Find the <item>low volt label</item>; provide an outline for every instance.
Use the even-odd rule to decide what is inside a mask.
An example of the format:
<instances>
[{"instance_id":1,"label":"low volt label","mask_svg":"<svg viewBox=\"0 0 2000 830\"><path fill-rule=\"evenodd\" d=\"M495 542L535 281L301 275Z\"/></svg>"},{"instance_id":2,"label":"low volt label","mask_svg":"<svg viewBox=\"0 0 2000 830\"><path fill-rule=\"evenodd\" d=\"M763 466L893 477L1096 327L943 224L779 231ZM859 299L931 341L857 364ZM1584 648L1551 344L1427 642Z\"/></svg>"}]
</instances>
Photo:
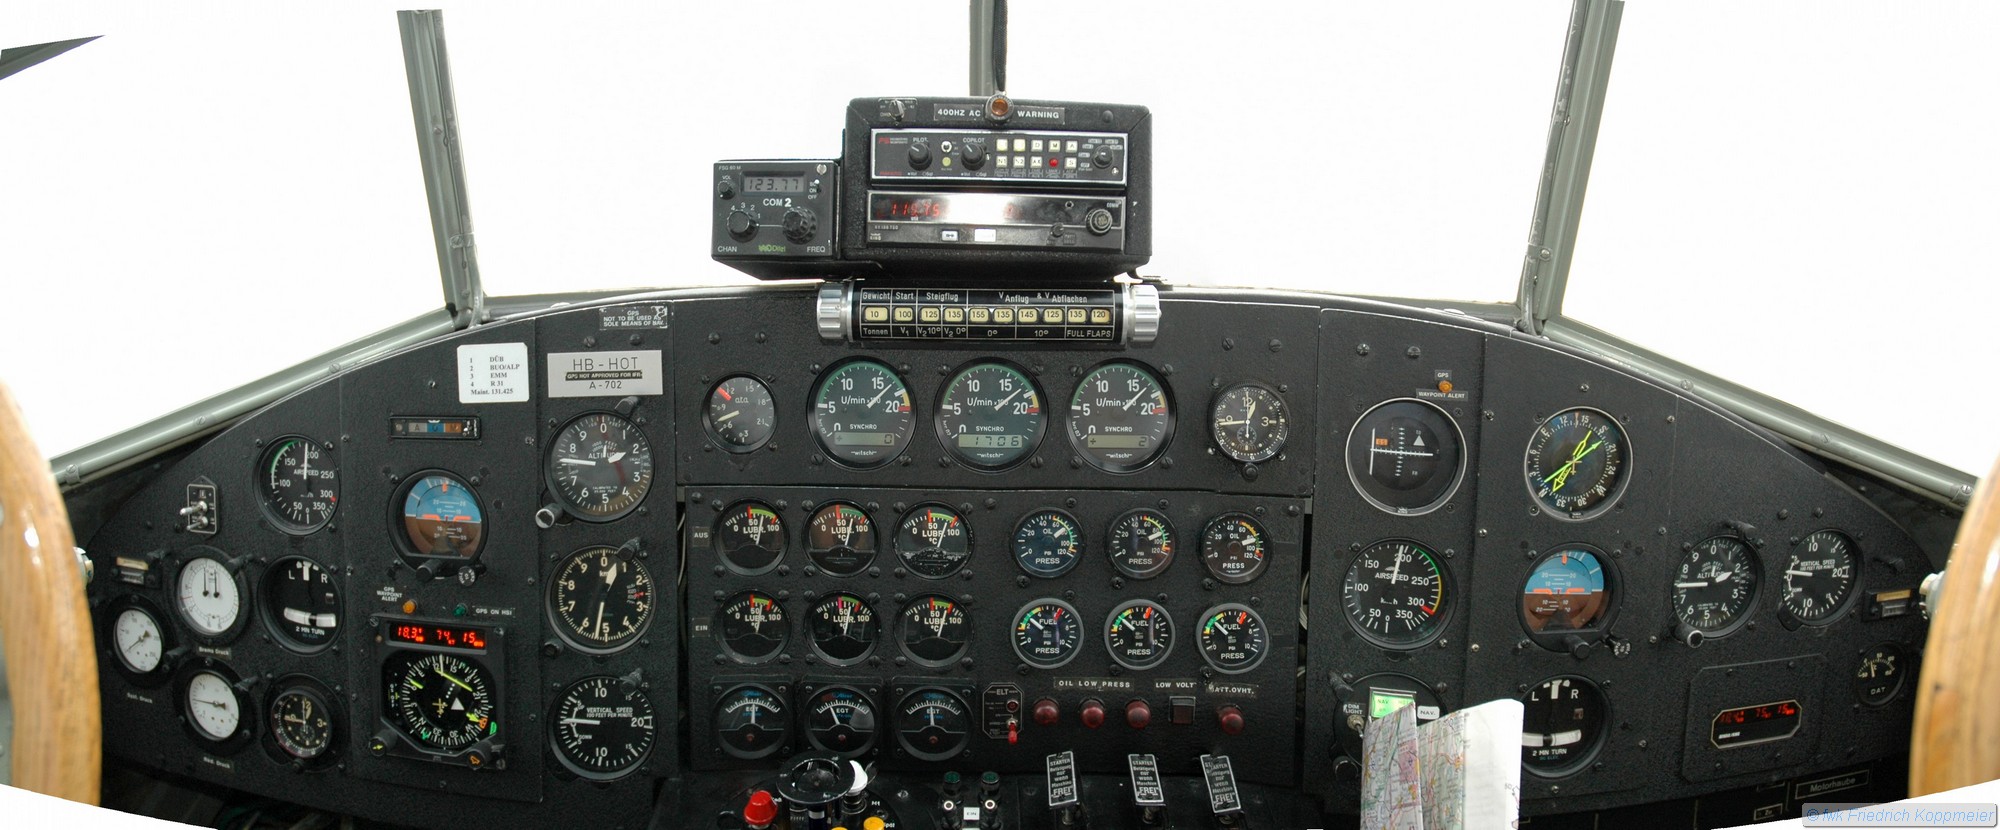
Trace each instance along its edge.
<instances>
[{"instance_id":1,"label":"low volt label","mask_svg":"<svg viewBox=\"0 0 2000 830\"><path fill-rule=\"evenodd\" d=\"M1138 806L1164 806L1164 791L1155 756L1148 754L1128 754L1128 768L1133 787L1133 799Z\"/></svg>"},{"instance_id":2,"label":"low volt label","mask_svg":"<svg viewBox=\"0 0 2000 830\"><path fill-rule=\"evenodd\" d=\"M1048 807L1055 808L1075 805L1079 802L1073 751L1067 750L1059 753L1046 756L1046 774L1048 789Z\"/></svg>"},{"instance_id":3,"label":"low volt label","mask_svg":"<svg viewBox=\"0 0 2000 830\"><path fill-rule=\"evenodd\" d=\"M548 396L552 398L639 395L659 395L664 390L661 350L551 353L547 355Z\"/></svg>"}]
</instances>

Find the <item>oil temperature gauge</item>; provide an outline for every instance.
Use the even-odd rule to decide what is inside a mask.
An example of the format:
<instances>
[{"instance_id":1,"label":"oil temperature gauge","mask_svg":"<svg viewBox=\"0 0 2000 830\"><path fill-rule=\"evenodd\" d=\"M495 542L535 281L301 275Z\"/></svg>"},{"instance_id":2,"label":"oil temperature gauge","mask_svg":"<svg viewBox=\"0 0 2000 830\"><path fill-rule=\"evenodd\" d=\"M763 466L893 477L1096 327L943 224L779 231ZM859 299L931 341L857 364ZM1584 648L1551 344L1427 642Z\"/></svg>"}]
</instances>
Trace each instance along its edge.
<instances>
[{"instance_id":1,"label":"oil temperature gauge","mask_svg":"<svg viewBox=\"0 0 2000 830\"><path fill-rule=\"evenodd\" d=\"M1234 674L1248 672L1261 663L1269 649L1268 634L1263 620L1255 611L1240 603L1230 603L1214 607L1203 613L1198 635L1203 659L1213 668L1221 673Z\"/></svg>"},{"instance_id":2,"label":"oil temperature gauge","mask_svg":"<svg viewBox=\"0 0 2000 830\"><path fill-rule=\"evenodd\" d=\"M1217 397L1211 412L1211 436L1226 456L1243 463L1259 463L1276 456L1283 448L1288 437L1289 424L1284 401L1275 390L1258 383L1244 382L1226 389Z\"/></svg>"},{"instance_id":3,"label":"oil temperature gauge","mask_svg":"<svg viewBox=\"0 0 2000 830\"><path fill-rule=\"evenodd\" d=\"M877 551L877 539L872 520L860 507L844 502L833 502L822 507L812 515L807 528L807 552L814 564L827 575L843 577L856 575L865 570L873 561Z\"/></svg>"},{"instance_id":4,"label":"oil temperature gauge","mask_svg":"<svg viewBox=\"0 0 2000 830\"><path fill-rule=\"evenodd\" d=\"M829 686L816 693L806 704L807 710L804 714L807 738L814 748L850 758L862 755L874 746L878 730L878 716L874 704L866 694L848 686Z\"/></svg>"},{"instance_id":5,"label":"oil temperature gauge","mask_svg":"<svg viewBox=\"0 0 2000 830\"><path fill-rule=\"evenodd\" d=\"M1081 621L1074 607L1060 599L1046 598L1031 602L1016 612L1013 636L1014 651L1022 661L1037 668L1055 668L1066 664L1075 658L1080 651L1082 636Z\"/></svg>"},{"instance_id":6,"label":"oil temperature gauge","mask_svg":"<svg viewBox=\"0 0 2000 830\"><path fill-rule=\"evenodd\" d=\"M971 547L969 532L964 520L957 512L942 505L919 505L902 519L895 540L895 549L905 568L922 577L935 579L949 576L959 571L969 558Z\"/></svg>"},{"instance_id":7,"label":"oil temperature gauge","mask_svg":"<svg viewBox=\"0 0 2000 830\"><path fill-rule=\"evenodd\" d=\"M837 593L826 596L813 606L810 621L813 650L829 664L840 666L853 665L860 662L872 652L878 637L878 626L872 610L860 597L847 593Z\"/></svg>"},{"instance_id":8,"label":"oil temperature gauge","mask_svg":"<svg viewBox=\"0 0 2000 830\"><path fill-rule=\"evenodd\" d=\"M931 667L943 667L955 661L967 651L971 634L969 621L964 610L953 599L940 595L919 596L906 605L900 614L901 640L905 654L918 664Z\"/></svg>"},{"instance_id":9,"label":"oil temperature gauge","mask_svg":"<svg viewBox=\"0 0 2000 830\"><path fill-rule=\"evenodd\" d=\"M775 753L787 743L790 718L787 705L781 696L761 685L747 684L730 689L717 702L714 719L716 736L722 749L733 757L749 760L765 757Z\"/></svg>"},{"instance_id":10,"label":"oil temperature gauge","mask_svg":"<svg viewBox=\"0 0 2000 830\"><path fill-rule=\"evenodd\" d=\"M789 621L782 608L769 596L753 590L736 594L718 610L715 625L716 634L724 651L730 658L742 663L761 663L776 657L786 644L789 636Z\"/></svg>"},{"instance_id":11,"label":"oil temperature gauge","mask_svg":"<svg viewBox=\"0 0 2000 830\"><path fill-rule=\"evenodd\" d=\"M895 729L899 747L911 756L920 760L939 761L955 757L965 749L970 733L970 720L965 702L953 692L933 687L916 689L904 696L898 704L895 714Z\"/></svg>"},{"instance_id":12,"label":"oil temperature gauge","mask_svg":"<svg viewBox=\"0 0 2000 830\"><path fill-rule=\"evenodd\" d=\"M725 566L738 574L752 576L764 574L776 568L781 561L785 552L786 536L783 520L769 505L755 501L745 501L733 505L717 519L714 534L714 550Z\"/></svg>"},{"instance_id":13,"label":"oil temperature gauge","mask_svg":"<svg viewBox=\"0 0 2000 830\"><path fill-rule=\"evenodd\" d=\"M1202 558L1211 575L1218 581L1227 584L1244 584L1256 579L1267 566L1266 551L1267 535L1262 525L1247 514L1232 512L1218 516L1210 521L1204 529L1202 541Z\"/></svg>"}]
</instances>

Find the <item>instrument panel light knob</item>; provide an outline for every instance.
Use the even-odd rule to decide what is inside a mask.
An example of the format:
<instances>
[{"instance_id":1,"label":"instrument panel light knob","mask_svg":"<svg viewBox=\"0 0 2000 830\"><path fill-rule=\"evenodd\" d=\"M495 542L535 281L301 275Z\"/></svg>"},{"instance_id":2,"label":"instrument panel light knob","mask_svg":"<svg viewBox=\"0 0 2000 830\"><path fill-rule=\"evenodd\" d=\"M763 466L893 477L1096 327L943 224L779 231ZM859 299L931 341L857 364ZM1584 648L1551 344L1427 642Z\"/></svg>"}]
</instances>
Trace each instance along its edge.
<instances>
[{"instance_id":1,"label":"instrument panel light knob","mask_svg":"<svg viewBox=\"0 0 2000 830\"><path fill-rule=\"evenodd\" d=\"M978 169L983 166L986 159L986 153L984 143L980 141L966 141L960 148L961 161L966 169Z\"/></svg>"},{"instance_id":2,"label":"instrument panel light knob","mask_svg":"<svg viewBox=\"0 0 2000 830\"><path fill-rule=\"evenodd\" d=\"M929 166L932 160L932 155L929 144L919 141L910 144L908 151L908 161L911 168L921 170Z\"/></svg>"}]
</instances>

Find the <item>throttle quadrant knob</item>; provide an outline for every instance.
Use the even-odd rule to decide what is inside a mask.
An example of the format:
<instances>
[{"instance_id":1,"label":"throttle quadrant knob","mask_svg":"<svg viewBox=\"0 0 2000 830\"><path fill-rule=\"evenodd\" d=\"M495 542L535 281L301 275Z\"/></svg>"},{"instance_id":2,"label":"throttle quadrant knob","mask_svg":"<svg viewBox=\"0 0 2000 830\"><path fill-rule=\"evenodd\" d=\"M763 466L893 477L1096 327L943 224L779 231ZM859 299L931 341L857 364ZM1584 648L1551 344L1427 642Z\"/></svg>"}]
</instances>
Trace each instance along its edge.
<instances>
[{"instance_id":1,"label":"throttle quadrant knob","mask_svg":"<svg viewBox=\"0 0 2000 830\"><path fill-rule=\"evenodd\" d=\"M731 237L739 241L748 241L755 233L757 226L755 218L745 211L738 209L730 212L726 219L726 228Z\"/></svg>"},{"instance_id":2,"label":"throttle quadrant knob","mask_svg":"<svg viewBox=\"0 0 2000 830\"><path fill-rule=\"evenodd\" d=\"M812 240L817 230L817 217L810 209L802 207L792 207L786 211L782 219L782 230L787 239L798 244L803 244Z\"/></svg>"}]
</instances>

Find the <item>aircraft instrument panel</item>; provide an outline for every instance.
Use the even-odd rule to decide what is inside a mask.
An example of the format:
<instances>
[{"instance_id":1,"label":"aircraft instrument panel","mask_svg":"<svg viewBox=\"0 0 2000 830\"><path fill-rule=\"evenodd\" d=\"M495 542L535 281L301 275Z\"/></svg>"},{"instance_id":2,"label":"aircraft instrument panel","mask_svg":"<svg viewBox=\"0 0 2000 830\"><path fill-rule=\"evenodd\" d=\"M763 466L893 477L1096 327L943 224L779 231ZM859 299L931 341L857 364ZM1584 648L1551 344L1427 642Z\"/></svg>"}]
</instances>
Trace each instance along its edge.
<instances>
[{"instance_id":1,"label":"aircraft instrument panel","mask_svg":"<svg viewBox=\"0 0 2000 830\"><path fill-rule=\"evenodd\" d=\"M114 506L90 540L109 749L124 763L378 819L617 826L833 826L842 815L899 827L1315 826L1356 814L1361 735L1382 714L1414 705L1420 721L1500 697L1524 702L1522 814L1553 818L1698 797L1705 815L1750 817L1768 804L1895 785L1925 628L1914 601L1918 581L1939 566L1849 477L1699 399L1588 356L1463 316L1329 296L1161 289L1157 335L1150 342L822 337L813 287L764 285L652 294L510 318L369 362L307 387L182 454ZM987 308L965 291L938 312L1088 326L1104 305L1030 296Z\"/></svg>"}]
</instances>

